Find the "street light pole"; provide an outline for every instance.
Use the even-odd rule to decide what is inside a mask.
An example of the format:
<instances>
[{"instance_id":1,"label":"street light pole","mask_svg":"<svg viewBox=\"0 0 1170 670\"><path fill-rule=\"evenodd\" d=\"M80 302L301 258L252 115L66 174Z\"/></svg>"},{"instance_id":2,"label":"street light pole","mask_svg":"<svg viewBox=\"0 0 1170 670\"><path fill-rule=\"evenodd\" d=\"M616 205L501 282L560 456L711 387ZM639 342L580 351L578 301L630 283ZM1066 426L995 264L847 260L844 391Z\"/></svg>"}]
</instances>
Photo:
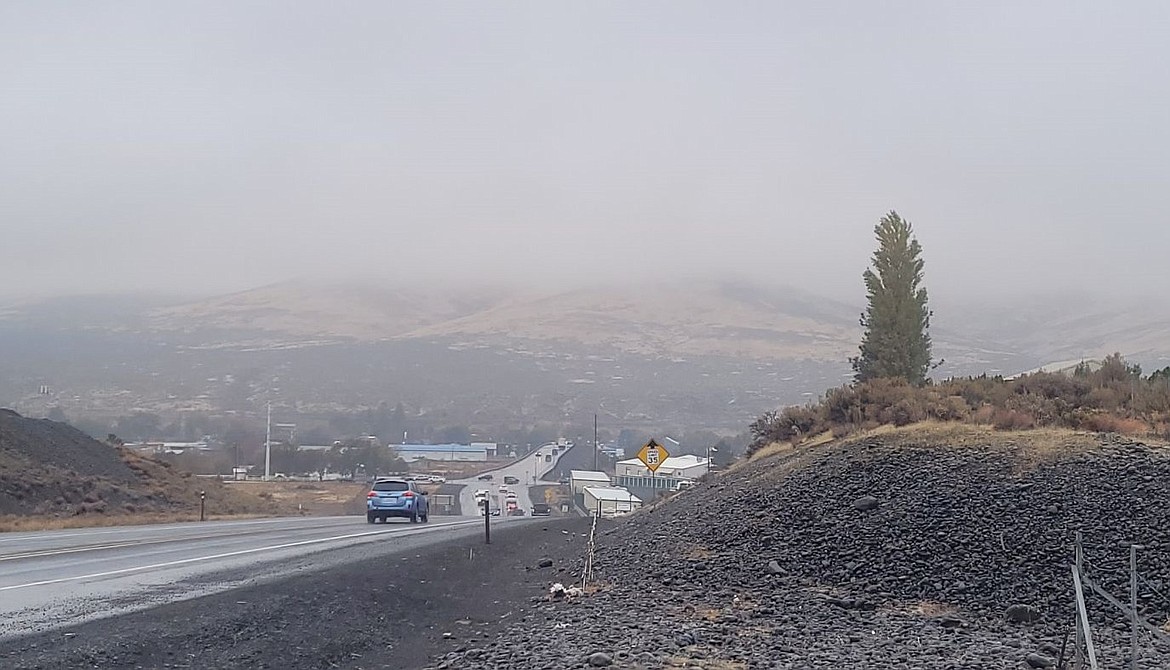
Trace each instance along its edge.
<instances>
[{"instance_id":1,"label":"street light pole","mask_svg":"<svg viewBox=\"0 0 1170 670\"><path fill-rule=\"evenodd\" d=\"M267 404L267 422L265 448L265 467L264 480L268 481L270 477L270 457L271 435L271 403L270 400Z\"/></svg>"},{"instance_id":2,"label":"street light pole","mask_svg":"<svg viewBox=\"0 0 1170 670\"><path fill-rule=\"evenodd\" d=\"M594 458L594 472L598 471L599 450L598 439L598 424L597 415L595 412L594 417L594 438L593 442Z\"/></svg>"}]
</instances>

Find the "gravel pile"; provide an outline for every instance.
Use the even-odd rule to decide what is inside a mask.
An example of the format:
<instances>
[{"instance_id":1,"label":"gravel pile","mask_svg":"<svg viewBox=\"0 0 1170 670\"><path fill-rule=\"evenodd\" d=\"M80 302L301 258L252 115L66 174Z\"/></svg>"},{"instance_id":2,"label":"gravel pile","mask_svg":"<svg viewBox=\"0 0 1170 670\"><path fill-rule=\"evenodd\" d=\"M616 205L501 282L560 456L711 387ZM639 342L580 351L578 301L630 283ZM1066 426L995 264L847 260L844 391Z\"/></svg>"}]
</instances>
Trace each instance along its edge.
<instances>
[{"instance_id":1,"label":"gravel pile","mask_svg":"<svg viewBox=\"0 0 1170 670\"><path fill-rule=\"evenodd\" d=\"M1140 542L1141 606L1147 619L1162 624L1170 612L1170 453L1120 439L1075 437L1039 448L1019 440L962 429L953 441L931 434L899 433L785 454L734 471L621 522L600 524L596 560L597 591L585 597L543 604L544 624L504 635L490 644L437 659L435 668L691 667L696 668L1052 668L1073 623L1070 565L1075 535L1080 530L1092 574L1119 598L1128 598L1128 543ZM1128 667L1129 632L1123 618L1094 597L1090 602L1099 657L1106 669ZM1142 641L1140 668L1170 668L1170 646L1146 636Z\"/></svg>"},{"instance_id":2,"label":"gravel pile","mask_svg":"<svg viewBox=\"0 0 1170 670\"><path fill-rule=\"evenodd\" d=\"M75 471L119 481L130 482L134 480L134 473L120 457L116 449L98 441L70 425L43 419L25 418L9 409L0 409L0 452L4 452L11 458L46 466Z\"/></svg>"},{"instance_id":3,"label":"gravel pile","mask_svg":"<svg viewBox=\"0 0 1170 670\"><path fill-rule=\"evenodd\" d=\"M206 490L206 510L208 514L272 513L273 505L246 492L231 489L218 482L194 478L157 461L129 455L116 448L92 438L68 424L24 417L10 410L0 408L0 522L22 517L47 518L68 518L87 515L176 514L199 513L199 491Z\"/></svg>"}]
</instances>

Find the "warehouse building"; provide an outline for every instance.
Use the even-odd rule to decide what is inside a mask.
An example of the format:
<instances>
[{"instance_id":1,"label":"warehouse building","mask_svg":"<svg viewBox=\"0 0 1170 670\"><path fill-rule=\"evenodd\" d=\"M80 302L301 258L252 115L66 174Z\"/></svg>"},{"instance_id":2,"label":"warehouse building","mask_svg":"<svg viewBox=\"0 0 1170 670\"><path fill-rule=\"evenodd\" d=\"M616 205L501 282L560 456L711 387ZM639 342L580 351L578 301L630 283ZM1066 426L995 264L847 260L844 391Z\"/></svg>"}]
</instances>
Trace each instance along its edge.
<instances>
[{"instance_id":1,"label":"warehouse building","mask_svg":"<svg viewBox=\"0 0 1170 670\"><path fill-rule=\"evenodd\" d=\"M495 443L477 443L472 445L454 444L396 444L390 446L398 457L408 462L424 459L431 460L480 462L488 460L489 450L495 453Z\"/></svg>"}]
</instances>

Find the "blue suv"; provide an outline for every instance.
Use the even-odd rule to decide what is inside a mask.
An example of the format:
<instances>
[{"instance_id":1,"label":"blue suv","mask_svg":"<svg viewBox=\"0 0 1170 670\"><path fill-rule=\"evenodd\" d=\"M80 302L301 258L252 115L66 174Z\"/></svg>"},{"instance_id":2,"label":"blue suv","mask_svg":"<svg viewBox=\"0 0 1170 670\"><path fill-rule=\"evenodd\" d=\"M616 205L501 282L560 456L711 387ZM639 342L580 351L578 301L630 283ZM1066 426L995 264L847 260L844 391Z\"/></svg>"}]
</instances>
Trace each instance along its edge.
<instances>
[{"instance_id":1,"label":"blue suv","mask_svg":"<svg viewBox=\"0 0 1170 670\"><path fill-rule=\"evenodd\" d=\"M426 495L418 488L415 482L390 478L377 478L367 497L367 522L373 524L380 518L384 523L391 517L408 517L411 523L427 522L429 509Z\"/></svg>"}]
</instances>

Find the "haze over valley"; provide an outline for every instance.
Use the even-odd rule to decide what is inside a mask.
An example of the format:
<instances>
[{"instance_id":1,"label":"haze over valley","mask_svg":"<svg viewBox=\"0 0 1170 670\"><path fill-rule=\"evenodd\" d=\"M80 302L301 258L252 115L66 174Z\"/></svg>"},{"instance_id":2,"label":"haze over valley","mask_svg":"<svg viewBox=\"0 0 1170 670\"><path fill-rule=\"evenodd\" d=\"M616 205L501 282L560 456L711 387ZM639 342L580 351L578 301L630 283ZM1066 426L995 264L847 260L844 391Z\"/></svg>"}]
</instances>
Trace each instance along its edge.
<instances>
[{"instance_id":1,"label":"haze over valley","mask_svg":"<svg viewBox=\"0 0 1170 670\"><path fill-rule=\"evenodd\" d=\"M9 302L0 315L0 404L39 417L58 407L69 419L89 419L94 432L116 418L146 411L173 420L185 415L242 416L259 423L266 402L271 400L281 421L323 426L330 417L389 404L443 425L465 425L487 437L537 423L579 431L590 425L595 411L609 435L621 430L738 433L759 414L782 405L807 402L852 377L848 360L858 348L860 307L789 287L772 287L744 280L641 283L565 290L383 286L373 283L333 283L300 279L200 300L93 296ZM1168 322L1147 303L1130 307L1082 298L1072 307L1047 297L1017 305L935 304L934 350L942 362L932 376L1010 375L1059 361L1099 358L1116 350L1151 369L1166 366L1170 347L1161 336Z\"/></svg>"}]
</instances>

